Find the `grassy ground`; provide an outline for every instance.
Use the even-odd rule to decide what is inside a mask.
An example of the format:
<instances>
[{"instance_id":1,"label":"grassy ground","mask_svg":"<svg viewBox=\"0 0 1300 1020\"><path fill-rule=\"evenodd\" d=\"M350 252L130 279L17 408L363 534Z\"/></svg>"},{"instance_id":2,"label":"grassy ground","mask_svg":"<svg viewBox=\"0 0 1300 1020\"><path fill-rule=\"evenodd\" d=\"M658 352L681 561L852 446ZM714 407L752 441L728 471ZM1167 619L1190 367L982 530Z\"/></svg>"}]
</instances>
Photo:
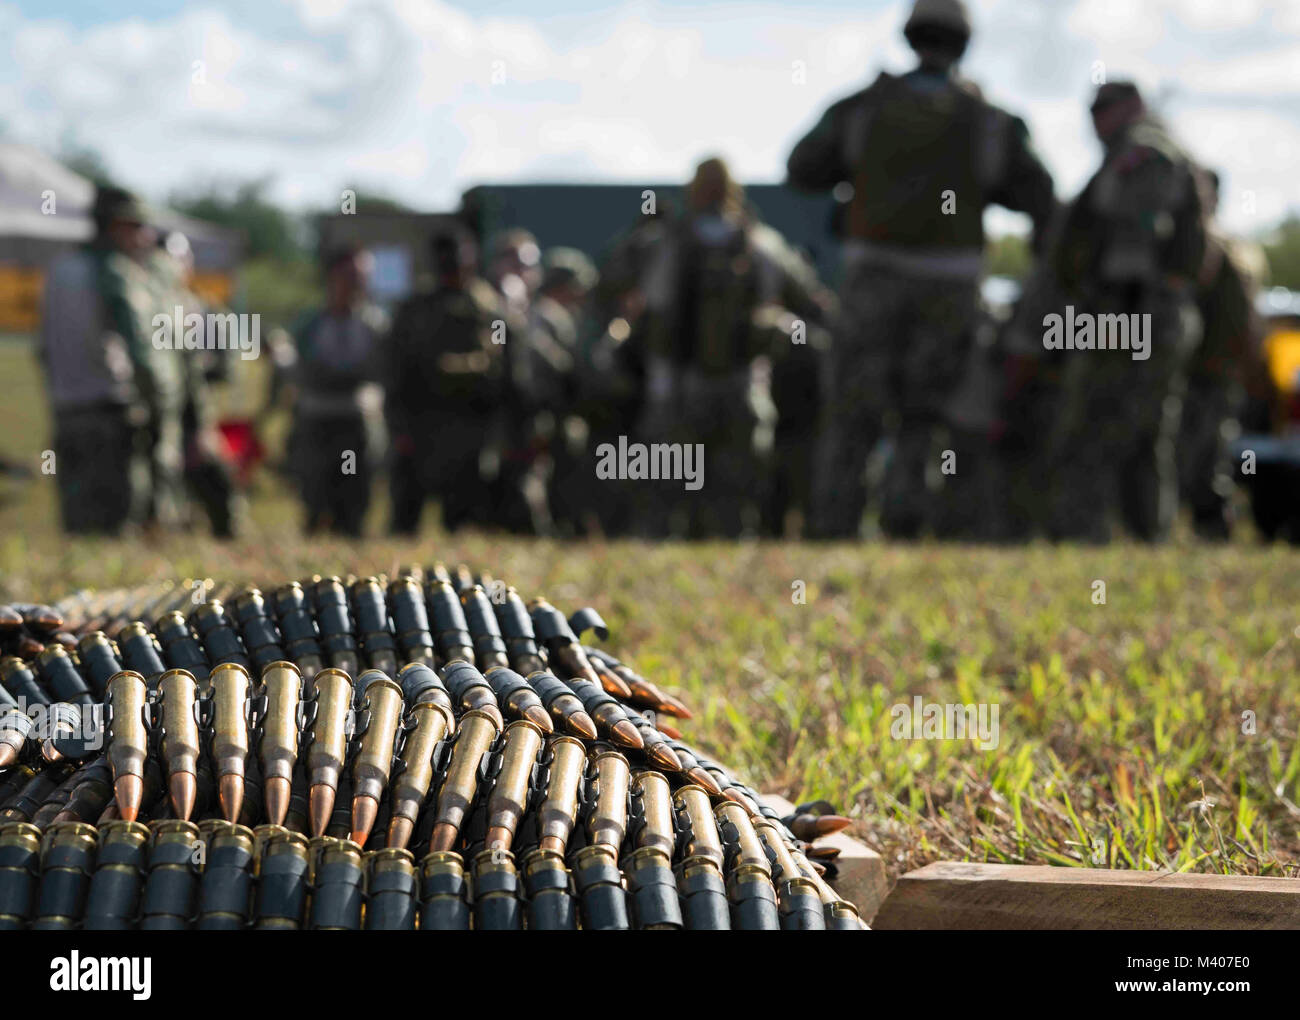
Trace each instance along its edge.
<instances>
[{"instance_id":1,"label":"grassy ground","mask_svg":"<svg viewBox=\"0 0 1300 1020\"><path fill-rule=\"evenodd\" d=\"M614 628L609 647L698 708L686 733L764 787L797 798L826 797L855 815L857 834L882 852L894 874L938 858L1255 874L1300 874L1300 710L1296 698L1300 648L1300 555L1281 547L1055 548L989 549L932 545L888 546L561 544L429 532L421 542L307 543L295 534L292 504L269 483L256 497L253 534L227 547L189 536L149 545L59 540L53 515L52 480L38 474L27 483L0 488L0 597L55 598L75 588L205 576L255 582L314 573L374 573L404 562L461 561L489 568L527 593L543 592L564 609L594 604ZM37 377L25 348L0 343L0 375L8 398L0 406L0 454L33 466L47 441ZM968 740L910 740L891 737L892 707L920 695L928 702L997 705L1000 740L987 752ZM1106 583L1106 604L1093 602L1098 579ZM794 600L794 582L804 582L806 603Z\"/></svg>"}]
</instances>

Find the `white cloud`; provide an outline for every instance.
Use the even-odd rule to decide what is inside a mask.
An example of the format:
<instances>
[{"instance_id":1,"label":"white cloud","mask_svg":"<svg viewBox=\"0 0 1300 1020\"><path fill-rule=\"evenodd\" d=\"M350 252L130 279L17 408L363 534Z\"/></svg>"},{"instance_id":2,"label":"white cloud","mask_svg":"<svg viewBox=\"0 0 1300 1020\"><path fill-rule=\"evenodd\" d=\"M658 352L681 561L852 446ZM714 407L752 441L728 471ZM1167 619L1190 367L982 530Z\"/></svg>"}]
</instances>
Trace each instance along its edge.
<instances>
[{"instance_id":1,"label":"white cloud","mask_svg":"<svg viewBox=\"0 0 1300 1020\"><path fill-rule=\"evenodd\" d=\"M905 5L846 17L842 9L739 6L689 12L643 4L561 21L475 15L434 0L298 0L277 11L277 30L203 6L155 22L126 18L85 29L0 8L0 31L11 37L14 60L0 70L0 119L14 136L53 147L68 131L105 153L120 176L157 197L195 180L274 176L279 197L304 206L334 201L341 186L354 181L383 189L426 209L454 206L462 189L485 180L682 179L702 153L722 152L746 180L780 180L789 147L830 101L866 85L881 66L901 70L911 59L899 35ZM970 70L992 99L1025 116L1064 193L1078 188L1096 163L1097 151L1085 113L1092 61L1104 60L1110 75L1135 75L1160 98L1159 87L1177 86L1164 97L1176 130L1188 138L1217 139L1208 152L1233 179L1259 180L1259 209L1281 209L1298 199L1285 173L1254 165L1269 138L1292 139L1294 129L1279 104L1297 90L1296 51L1284 36L1285 9L1256 2L1210 4L1201 0L1079 0L1072 7L998 0L977 6ZM1229 99L1249 106L1253 119L1227 107ZM796 84L791 71L801 61L807 84ZM202 61L203 81L193 81L195 60Z\"/></svg>"}]
</instances>

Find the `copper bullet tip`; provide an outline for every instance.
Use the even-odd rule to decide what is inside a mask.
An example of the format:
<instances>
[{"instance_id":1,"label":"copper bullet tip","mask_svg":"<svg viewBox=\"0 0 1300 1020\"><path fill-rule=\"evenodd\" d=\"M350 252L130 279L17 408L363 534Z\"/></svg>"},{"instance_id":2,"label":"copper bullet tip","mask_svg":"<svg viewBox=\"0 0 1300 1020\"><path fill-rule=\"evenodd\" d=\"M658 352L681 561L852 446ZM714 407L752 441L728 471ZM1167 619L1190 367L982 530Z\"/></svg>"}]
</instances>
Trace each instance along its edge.
<instances>
[{"instance_id":1,"label":"copper bullet tip","mask_svg":"<svg viewBox=\"0 0 1300 1020\"><path fill-rule=\"evenodd\" d=\"M415 825L411 819L401 816L394 816L391 820L388 832L387 845L394 848L405 848L408 844Z\"/></svg>"},{"instance_id":2,"label":"copper bullet tip","mask_svg":"<svg viewBox=\"0 0 1300 1020\"><path fill-rule=\"evenodd\" d=\"M663 769L673 772L679 772L683 770L682 762L673 750L667 744L656 744L647 748L648 755L653 762Z\"/></svg>"},{"instance_id":3,"label":"copper bullet tip","mask_svg":"<svg viewBox=\"0 0 1300 1020\"><path fill-rule=\"evenodd\" d=\"M115 780L114 789L118 812L122 819L128 821L136 821L140 810L143 793L143 781L141 776L130 774L124 774Z\"/></svg>"},{"instance_id":4,"label":"copper bullet tip","mask_svg":"<svg viewBox=\"0 0 1300 1020\"><path fill-rule=\"evenodd\" d=\"M430 837L430 851L448 851L452 849L457 839L458 831L456 826L448 822L438 822L434 827Z\"/></svg>"},{"instance_id":5,"label":"copper bullet tip","mask_svg":"<svg viewBox=\"0 0 1300 1020\"><path fill-rule=\"evenodd\" d=\"M693 714L681 700L662 692L663 701L658 706L659 712L681 719L693 719Z\"/></svg>"},{"instance_id":6,"label":"copper bullet tip","mask_svg":"<svg viewBox=\"0 0 1300 1020\"><path fill-rule=\"evenodd\" d=\"M598 733L594 722L586 712L580 710L574 712L566 718L566 725L574 735L590 740L596 740Z\"/></svg>"},{"instance_id":7,"label":"copper bullet tip","mask_svg":"<svg viewBox=\"0 0 1300 1020\"><path fill-rule=\"evenodd\" d=\"M541 705L531 705L523 709L524 717L535 724L546 734L552 733L554 728L550 716Z\"/></svg>"},{"instance_id":8,"label":"copper bullet tip","mask_svg":"<svg viewBox=\"0 0 1300 1020\"><path fill-rule=\"evenodd\" d=\"M226 821L233 823L237 821L241 812L244 793L244 777L234 774L227 774L220 777L218 794L223 817Z\"/></svg>"},{"instance_id":9,"label":"copper bullet tip","mask_svg":"<svg viewBox=\"0 0 1300 1020\"><path fill-rule=\"evenodd\" d=\"M8 744L0 745L0 768L4 768L13 764L17 758L17 749Z\"/></svg>"},{"instance_id":10,"label":"copper bullet tip","mask_svg":"<svg viewBox=\"0 0 1300 1020\"><path fill-rule=\"evenodd\" d=\"M46 762L53 764L63 759L62 753L56 748L52 740L48 739L42 742L41 749L42 756Z\"/></svg>"},{"instance_id":11,"label":"copper bullet tip","mask_svg":"<svg viewBox=\"0 0 1300 1020\"><path fill-rule=\"evenodd\" d=\"M324 783L320 783L312 786L309 795L309 824L314 838L324 835L334 808L336 796L336 788Z\"/></svg>"},{"instance_id":12,"label":"copper bullet tip","mask_svg":"<svg viewBox=\"0 0 1300 1020\"><path fill-rule=\"evenodd\" d=\"M197 794L197 787L195 774L188 772L177 772L169 777L169 791L173 810L177 818L181 820L189 820L193 810Z\"/></svg>"},{"instance_id":13,"label":"copper bullet tip","mask_svg":"<svg viewBox=\"0 0 1300 1020\"><path fill-rule=\"evenodd\" d=\"M710 773L702 767L696 766L688 770L686 774L697 784L701 786L712 796L722 796L722 789Z\"/></svg>"},{"instance_id":14,"label":"copper bullet tip","mask_svg":"<svg viewBox=\"0 0 1300 1020\"><path fill-rule=\"evenodd\" d=\"M291 784L289 779L282 777L271 777L265 780L264 790L265 808L268 821L276 825L282 825L287 814L291 792Z\"/></svg>"},{"instance_id":15,"label":"copper bullet tip","mask_svg":"<svg viewBox=\"0 0 1300 1020\"><path fill-rule=\"evenodd\" d=\"M352 840L363 848L368 840L379 810L379 803L375 798L364 795L359 795L353 798L352 807Z\"/></svg>"},{"instance_id":16,"label":"copper bullet tip","mask_svg":"<svg viewBox=\"0 0 1300 1020\"><path fill-rule=\"evenodd\" d=\"M800 816L795 818L791 827L793 832L799 839L808 841L839 832L848 827L852 824L852 819L844 816L830 814L818 816Z\"/></svg>"},{"instance_id":17,"label":"copper bullet tip","mask_svg":"<svg viewBox=\"0 0 1300 1020\"><path fill-rule=\"evenodd\" d=\"M752 806L744 794L734 787L730 787L723 791L723 796L743 807L748 811L752 813Z\"/></svg>"},{"instance_id":18,"label":"copper bullet tip","mask_svg":"<svg viewBox=\"0 0 1300 1020\"><path fill-rule=\"evenodd\" d=\"M598 672L590 668L585 671L587 678L598 684L609 694L623 700L630 700L632 696L631 688L620 677L608 670L603 669Z\"/></svg>"},{"instance_id":19,"label":"copper bullet tip","mask_svg":"<svg viewBox=\"0 0 1300 1020\"><path fill-rule=\"evenodd\" d=\"M632 749L643 749L644 741L635 726L627 720L617 720L612 727L611 739L621 746Z\"/></svg>"},{"instance_id":20,"label":"copper bullet tip","mask_svg":"<svg viewBox=\"0 0 1300 1020\"><path fill-rule=\"evenodd\" d=\"M675 740L680 740L682 735L680 730L664 721L661 717L656 723L656 728L666 736Z\"/></svg>"}]
</instances>

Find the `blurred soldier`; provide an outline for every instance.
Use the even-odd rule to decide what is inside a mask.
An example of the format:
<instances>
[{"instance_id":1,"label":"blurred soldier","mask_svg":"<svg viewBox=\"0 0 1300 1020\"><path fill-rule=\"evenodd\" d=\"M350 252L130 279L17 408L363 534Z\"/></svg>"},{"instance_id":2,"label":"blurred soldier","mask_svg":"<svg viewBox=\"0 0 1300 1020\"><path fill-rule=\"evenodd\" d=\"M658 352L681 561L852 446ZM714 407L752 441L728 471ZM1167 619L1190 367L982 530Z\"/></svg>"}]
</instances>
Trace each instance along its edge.
<instances>
[{"instance_id":1,"label":"blurred soldier","mask_svg":"<svg viewBox=\"0 0 1300 1020\"><path fill-rule=\"evenodd\" d=\"M535 533L549 533L552 526L569 535L579 530L588 501L596 497L583 458L587 435L586 424L576 411L579 336L588 296L596 284L597 272L588 256L573 248L553 248L544 255L542 283L531 306L524 355L513 360L513 383L522 400L511 405L521 417L525 412L530 422L526 445L536 452L524 481L524 495L530 509Z\"/></svg>"},{"instance_id":2,"label":"blurred soldier","mask_svg":"<svg viewBox=\"0 0 1300 1020\"><path fill-rule=\"evenodd\" d=\"M916 536L927 522L926 472L934 463L933 441L945 407L968 362L984 243L983 211L991 203L1030 214L1037 236L1052 213L1052 178L1032 150L1024 122L985 101L976 85L957 76L956 66L967 45L972 27L961 0L917 0L903 33L920 60L918 68L900 77L883 72L870 87L831 106L817 125L795 148L788 162L789 183L801 189L852 191L842 223L845 236L841 323L828 361L829 395L818 459L812 534L825 538L857 536L867 498L863 469L865 459L888 428L894 432L894 450L884 481L880 524L890 536Z\"/></svg>"},{"instance_id":3,"label":"blurred soldier","mask_svg":"<svg viewBox=\"0 0 1300 1020\"><path fill-rule=\"evenodd\" d=\"M490 285L474 274L475 250L472 239L461 230L437 234L432 244L435 278L432 289L409 297L396 312L387 355L388 398L386 408L393 447L391 478L392 532L399 534L415 534L426 499L435 498L441 501L443 524L449 531L470 523L484 523L491 501L484 465L500 442L500 424L506 390L504 355L506 332L500 301Z\"/></svg>"},{"instance_id":4,"label":"blurred soldier","mask_svg":"<svg viewBox=\"0 0 1300 1020\"><path fill-rule=\"evenodd\" d=\"M1205 243L1201 204L1193 164L1161 123L1147 111L1136 86L1129 81L1102 84L1091 107L1095 131L1104 148L1102 165L1066 213L1055 266L1063 287L1080 307L1061 310L1077 320L1079 311L1091 315L1099 335L1103 321L1146 337L1146 351L1119 349L1078 349L1066 351L1064 398L1052 444L1057 471L1052 530L1054 537L1106 542L1111 534L1111 517L1117 513L1137 538L1152 542L1166 536L1178 501L1172 450L1179 424L1187 361L1200 339L1192 286L1203 263Z\"/></svg>"},{"instance_id":5,"label":"blurred soldier","mask_svg":"<svg viewBox=\"0 0 1300 1020\"><path fill-rule=\"evenodd\" d=\"M692 537L733 536L756 529L765 458L770 454L775 413L770 394L770 366L763 345L771 340L756 325L756 318L778 305L806 316L824 311L815 278L776 231L758 221L745 204L744 194L721 159L702 161L688 189L686 215L662 240L649 268L645 290L651 325L646 407L639 438L648 443L700 444L704 452L702 488L686 491L682 479L652 482L667 504L647 502L647 521L652 533L682 527Z\"/></svg>"},{"instance_id":6,"label":"blurred soldier","mask_svg":"<svg viewBox=\"0 0 1300 1020\"><path fill-rule=\"evenodd\" d=\"M645 389L648 322L642 285L647 270L667 232L667 218L662 211L641 215L631 227L618 235L601 261L596 287L590 299L592 335L584 337L579 359L581 415L588 428L587 449L593 452L608 443L616 446L620 437L633 435L642 412ZM634 530L641 482L618 479L596 479L590 457L582 469L599 488L590 500L581 500L584 530L612 535L626 534Z\"/></svg>"},{"instance_id":7,"label":"blurred soldier","mask_svg":"<svg viewBox=\"0 0 1300 1020\"><path fill-rule=\"evenodd\" d=\"M204 348L186 352L183 358L185 395L181 418L184 484L188 492L203 509L215 538L233 537L240 514L238 497L229 467L221 454L221 440L215 425L211 396L211 382L225 377L228 371L228 352ZM206 313L205 304L191 288L194 265L192 247L183 233L171 232L164 237L155 253L155 271L163 307L169 310L179 306L185 315Z\"/></svg>"},{"instance_id":8,"label":"blurred soldier","mask_svg":"<svg viewBox=\"0 0 1300 1020\"><path fill-rule=\"evenodd\" d=\"M503 348L505 379L503 406L511 408L511 414L499 414L496 423L501 435L487 446L482 468L489 480L490 497L479 513L479 523L498 526L515 533L536 533L549 531L549 516L543 504L544 490L538 491L536 465L538 450L534 447L531 414L515 412L530 401L527 393L519 389L519 381L527 372L526 342L506 343ZM523 228L510 228L496 235L486 269L486 280L497 293L497 303L510 340L525 341L529 327L532 305L542 280L540 249L534 234Z\"/></svg>"},{"instance_id":9,"label":"blurred soldier","mask_svg":"<svg viewBox=\"0 0 1300 1020\"><path fill-rule=\"evenodd\" d=\"M180 461L179 412L183 353L156 350L152 342L155 315L161 311L147 265L154 238L141 203L125 190L100 187L93 208L96 236L87 248L58 258L49 269L44 293L40 343L55 423L54 464L64 528L71 532L118 533L125 525L150 520L170 521L174 512Z\"/></svg>"},{"instance_id":10,"label":"blurred soldier","mask_svg":"<svg viewBox=\"0 0 1300 1020\"><path fill-rule=\"evenodd\" d=\"M1191 359L1177 447L1178 480L1182 499L1191 509L1194 528L1200 537L1211 540L1228 540L1234 522L1232 510L1233 474L1227 461L1226 431L1234 427L1243 400L1243 388L1258 360L1263 327L1254 307L1262 252L1229 238L1213 223L1219 201L1219 174L1208 170L1200 173L1207 223L1205 259L1196 283L1196 302L1203 322L1202 343Z\"/></svg>"},{"instance_id":11,"label":"blurred soldier","mask_svg":"<svg viewBox=\"0 0 1300 1020\"><path fill-rule=\"evenodd\" d=\"M387 325L383 313L366 299L372 257L363 248L348 246L326 253L323 263L326 294L324 308L306 315L293 331L297 352L293 367L294 418L289 446L289 469L297 476L305 511L304 528L309 535L323 530L357 538L361 535L375 473L377 417L382 397L380 375L382 368L381 340Z\"/></svg>"}]
</instances>

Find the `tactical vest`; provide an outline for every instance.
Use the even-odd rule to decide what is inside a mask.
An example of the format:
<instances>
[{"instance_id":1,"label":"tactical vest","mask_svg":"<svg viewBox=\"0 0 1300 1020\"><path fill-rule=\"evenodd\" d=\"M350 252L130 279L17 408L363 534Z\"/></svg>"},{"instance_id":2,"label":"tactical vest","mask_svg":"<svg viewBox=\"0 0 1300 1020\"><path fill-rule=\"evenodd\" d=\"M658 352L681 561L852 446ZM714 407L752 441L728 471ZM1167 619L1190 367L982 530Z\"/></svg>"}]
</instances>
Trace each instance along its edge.
<instances>
[{"instance_id":1,"label":"tactical vest","mask_svg":"<svg viewBox=\"0 0 1300 1020\"><path fill-rule=\"evenodd\" d=\"M848 165L853 168L853 196L847 214L847 236L869 242L926 248L982 248L984 241L982 216L999 139L987 137L996 130L996 118L986 115L993 110L971 93L957 85L928 93L916 90L903 79L883 74L868 92L864 102L851 113Z\"/></svg>"},{"instance_id":2,"label":"tactical vest","mask_svg":"<svg viewBox=\"0 0 1300 1020\"><path fill-rule=\"evenodd\" d=\"M751 360L751 319L758 302L758 271L747 230L741 229L723 244L708 244L688 228L683 231L680 252L677 313L677 327L672 341L679 361L708 374L720 374L736 370Z\"/></svg>"}]
</instances>

